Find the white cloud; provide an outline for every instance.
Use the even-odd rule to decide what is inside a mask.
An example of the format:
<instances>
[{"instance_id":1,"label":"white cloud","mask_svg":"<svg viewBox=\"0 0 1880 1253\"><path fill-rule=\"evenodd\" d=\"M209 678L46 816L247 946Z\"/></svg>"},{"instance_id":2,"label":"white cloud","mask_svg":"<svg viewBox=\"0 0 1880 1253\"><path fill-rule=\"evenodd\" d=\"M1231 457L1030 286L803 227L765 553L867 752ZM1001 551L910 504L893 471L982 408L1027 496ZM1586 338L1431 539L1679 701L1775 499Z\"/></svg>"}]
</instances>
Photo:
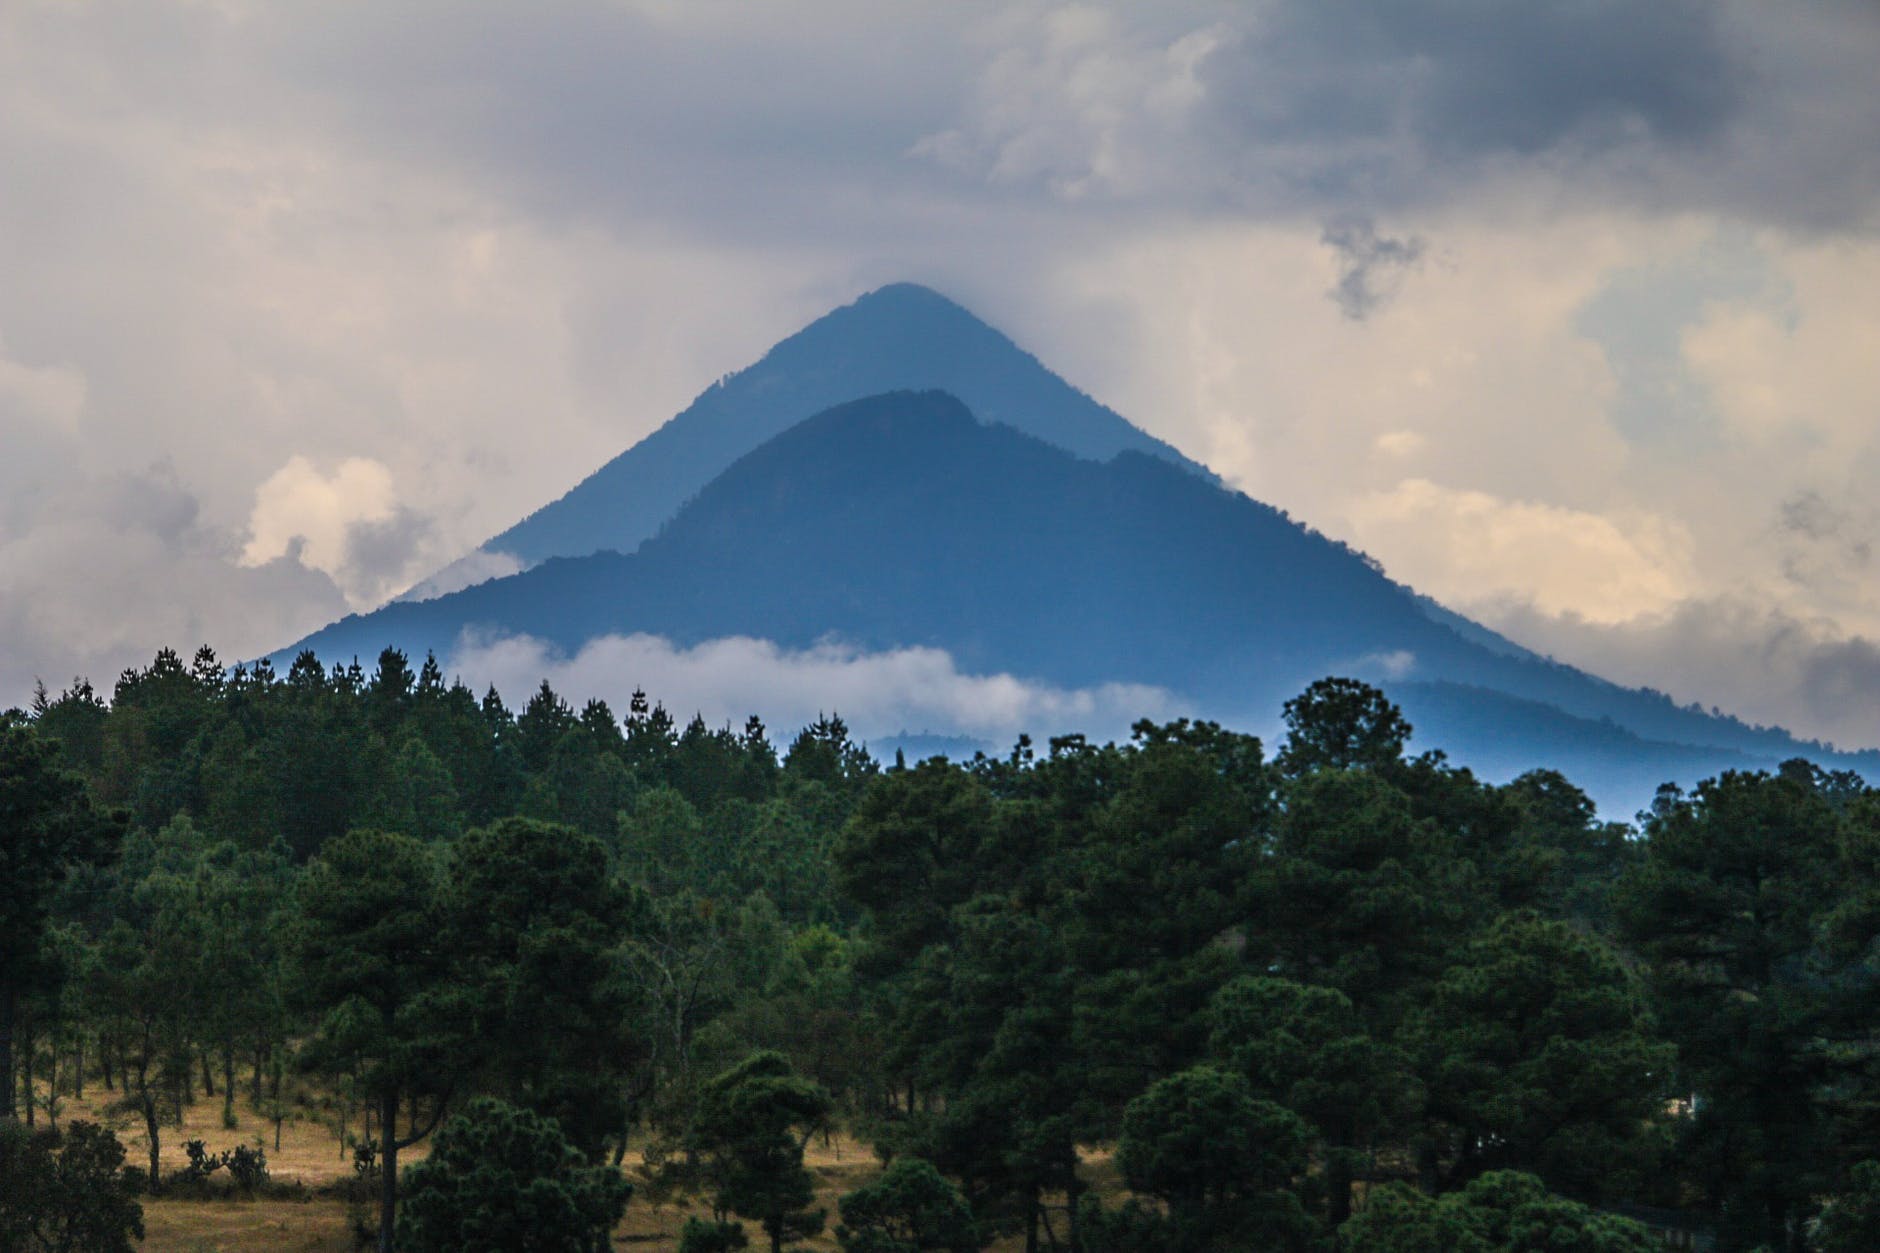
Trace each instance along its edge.
<instances>
[{"instance_id":1,"label":"white cloud","mask_svg":"<svg viewBox=\"0 0 1880 1253\"><path fill-rule=\"evenodd\" d=\"M72 369L56 366L30 366L9 358L4 341L0 341L0 431L6 431L16 424L34 423L68 434L77 430L87 394L86 382L83 375Z\"/></svg>"},{"instance_id":2,"label":"white cloud","mask_svg":"<svg viewBox=\"0 0 1880 1253\"><path fill-rule=\"evenodd\" d=\"M187 656L206 643L228 660L261 655L313 621L328 621L344 612L347 605L330 579L286 556L248 567L238 563L238 537L204 522L196 499L169 466L159 465L135 473L93 477L74 470L34 503L32 513L13 528L0 528L0 709L25 701L36 678L55 688L74 676L90 677L106 693L120 670L148 663L159 647L168 646Z\"/></svg>"},{"instance_id":3,"label":"white cloud","mask_svg":"<svg viewBox=\"0 0 1880 1253\"><path fill-rule=\"evenodd\" d=\"M1665 611L1622 622L1592 623L1571 615L1549 615L1510 605L1495 623L1545 652L1625 684L1658 688L1682 703L1695 702L1846 747L1880 746L1880 639L1848 632L1829 619L1796 615L1741 594L1683 600Z\"/></svg>"},{"instance_id":4,"label":"white cloud","mask_svg":"<svg viewBox=\"0 0 1880 1253\"><path fill-rule=\"evenodd\" d=\"M433 599L498 578L517 573L527 567L521 559L509 553L477 549L454 561L447 566L417 583L395 599L399 601L418 602Z\"/></svg>"},{"instance_id":5,"label":"white cloud","mask_svg":"<svg viewBox=\"0 0 1880 1253\"><path fill-rule=\"evenodd\" d=\"M1848 243L1768 244L1789 284L1788 299L1778 306L1718 302L1683 333L1683 359L1705 385L1732 432L1762 457L1771 452L1815 451L1829 461L1855 450L1872 449L1880 434L1880 305L1872 294L1880 288L1880 249Z\"/></svg>"},{"instance_id":6,"label":"white cloud","mask_svg":"<svg viewBox=\"0 0 1880 1253\"><path fill-rule=\"evenodd\" d=\"M1450 605L1463 608L1509 600L1530 604L1545 613L1573 612L1592 622L1616 623L1663 611L1689 592L1689 536L1666 519L1643 514L1626 527L1606 516L1527 501L1506 500L1484 492L1453 489L1413 478L1355 505L1352 516L1359 545L1385 556L1394 576Z\"/></svg>"},{"instance_id":7,"label":"white cloud","mask_svg":"<svg viewBox=\"0 0 1880 1253\"><path fill-rule=\"evenodd\" d=\"M349 535L356 524L383 522L393 517L397 504L390 470L371 458L353 457L342 460L330 475L324 474L304 456L295 455L256 489L254 506L249 519L249 537L241 555L242 564L254 567L282 557L295 547L300 563L339 579L346 574Z\"/></svg>"},{"instance_id":8,"label":"white cloud","mask_svg":"<svg viewBox=\"0 0 1880 1253\"><path fill-rule=\"evenodd\" d=\"M1092 6L1064 7L1019 10L980 36L994 49L972 92L963 124L924 136L910 146L910 154L998 184L1044 183L1054 195L1073 201L1094 197L1137 197L1165 190L1171 178L1185 182L1196 170L1191 137L1194 117L1206 94L1199 71L1228 37L1227 28L1213 23L1165 34Z\"/></svg>"},{"instance_id":9,"label":"white cloud","mask_svg":"<svg viewBox=\"0 0 1880 1253\"><path fill-rule=\"evenodd\" d=\"M1487 614L1536 606L1605 621L1636 607L1733 594L1848 635L1880 634L1880 584L1847 558L1880 535L1803 536L1782 524L1786 503L1813 494L1857 532L1880 468L1874 291L1880 288L1880 96L1867 89L1880 34L1871 6L1637 3L1614 13L1573 4L1224 4L748 3L362 6L233 2L0 6L0 436L0 661L58 672L121 657L76 628L84 614L106 614L122 648L243 639L271 648L344 611L327 570L356 605L393 593L551 499L780 337L866 287L908 276L949 290L1071 379L1255 494ZM1641 373L1579 322L1614 279L1722 236L1752 236L1782 301L1733 296L1705 307ZM1321 232L1355 214L1388 239L1428 241L1388 302L1354 325L1323 297L1341 276ZM1662 356L1693 377L1677 439L1642 436ZM1506 551L1462 542L1469 498L1396 498L1406 479L1489 496ZM148 535L122 521L115 491L167 459L178 491L148 490ZM232 592L267 571L296 583L260 606ZM102 603L66 589L137 557ZM348 457L371 461L391 485L341 471Z\"/></svg>"},{"instance_id":10,"label":"white cloud","mask_svg":"<svg viewBox=\"0 0 1880 1253\"><path fill-rule=\"evenodd\" d=\"M961 673L945 651L924 647L872 653L831 642L803 651L787 651L768 641L736 636L681 648L660 637L639 634L593 639L572 656L562 656L528 636L463 641L444 666L477 688L492 684L512 701L523 700L545 677L564 698L577 702L598 696L622 712L633 690L641 687L682 721L697 712L711 725L739 724L752 712L777 728L804 725L822 713L839 713L858 735L879 737L910 728L1000 738L1022 731L1057 735L1073 729L1108 738L1124 735L1135 719L1173 717L1176 700L1162 689L1125 683L1070 690L1005 676Z\"/></svg>"}]
</instances>

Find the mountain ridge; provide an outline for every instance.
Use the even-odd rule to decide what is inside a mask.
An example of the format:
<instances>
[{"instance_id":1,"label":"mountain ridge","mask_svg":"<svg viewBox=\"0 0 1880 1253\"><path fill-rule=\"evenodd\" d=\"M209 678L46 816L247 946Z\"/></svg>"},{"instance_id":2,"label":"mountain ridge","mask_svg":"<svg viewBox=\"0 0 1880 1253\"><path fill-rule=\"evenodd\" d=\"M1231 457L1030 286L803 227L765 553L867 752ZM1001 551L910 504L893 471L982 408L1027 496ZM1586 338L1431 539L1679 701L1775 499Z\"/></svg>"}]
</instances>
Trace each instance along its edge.
<instances>
[{"instance_id":1,"label":"mountain ridge","mask_svg":"<svg viewBox=\"0 0 1880 1253\"><path fill-rule=\"evenodd\" d=\"M330 659L391 645L446 655L466 633L528 636L571 654L596 636L645 632L684 647L727 636L765 638L786 649L809 648L833 634L862 651L942 647L964 673L999 673L1074 688L1109 682L1145 683L1208 702L1207 717L1262 721L1313 678L1337 671L1401 692L1462 760L1511 761L1525 752L1533 765L1612 769L1631 779L1653 762L1741 767L1799 755L1875 773L1880 754L1848 755L1676 706L1659 694L1621 687L1528 652L1492 648L1432 615L1426 599L1387 578L1369 558L1242 494L1203 480L1163 459L1127 450L1104 462L1087 461L1012 427L985 423L948 394L897 392L841 404L802 421L732 463L634 552L550 559L528 571L428 602L400 604L340 623L302 642ZM1540 744L1544 724L1579 744L1562 762Z\"/></svg>"},{"instance_id":2,"label":"mountain ridge","mask_svg":"<svg viewBox=\"0 0 1880 1253\"><path fill-rule=\"evenodd\" d=\"M983 418L1018 428L1083 457L1099 460L1128 449L1155 455L1213 482L1213 473L1060 378L1008 337L944 295L918 284L901 282L875 289L815 320L773 346L759 361L712 384L678 414L568 490L400 597L419 600L486 577L491 566L527 568L551 557L604 551L631 552L702 488L741 456L803 419L849 399L898 390L940 389L959 396Z\"/></svg>"}]
</instances>

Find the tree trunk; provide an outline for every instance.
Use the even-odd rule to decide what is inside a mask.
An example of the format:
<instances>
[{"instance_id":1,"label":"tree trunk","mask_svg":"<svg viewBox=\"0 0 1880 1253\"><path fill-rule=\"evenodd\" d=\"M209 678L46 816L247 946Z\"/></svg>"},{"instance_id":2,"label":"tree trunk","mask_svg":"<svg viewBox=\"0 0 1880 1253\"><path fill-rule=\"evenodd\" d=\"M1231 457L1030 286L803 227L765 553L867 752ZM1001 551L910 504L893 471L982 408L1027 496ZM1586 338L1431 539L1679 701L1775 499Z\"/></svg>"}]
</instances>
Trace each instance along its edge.
<instances>
[{"instance_id":1,"label":"tree trunk","mask_svg":"<svg viewBox=\"0 0 1880 1253\"><path fill-rule=\"evenodd\" d=\"M29 1128L36 1126L35 1074L34 1069L34 1040L30 1028L22 1042L20 1064L23 1098L25 1104L26 1124Z\"/></svg>"},{"instance_id":2,"label":"tree trunk","mask_svg":"<svg viewBox=\"0 0 1880 1253\"><path fill-rule=\"evenodd\" d=\"M263 1099L263 1062L264 1050L262 1044L257 1040L254 1053L254 1066L252 1082L252 1103L257 1109L261 1106Z\"/></svg>"},{"instance_id":3,"label":"tree trunk","mask_svg":"<svg viewBox=\"0 0 1880 1253\"><path fill-rule=\"evenodd\" d=\"M148 1185L150 1194L154 1196L161 1192L159 1127L156 1101L146 1090L142 1099L142 1110L144 1114L149 1147L149 1176Z\"/></svg>"},{"instance_id":4,"label":"tree trunk","mask_svg":"<svg viewBox=\"0 0 1880 1253\"><path fill-rule=\"evenodd\" d=\"M0 988L0 1117L10 1120L16 1120L13 1050L13 1036L16 995L12 982L8 980Z\"/></svg>"},{"instance_id":5,"label":"tree trunk","mask_svg":"<svg viewBox=\"0 0 1880 1253\"><path fill-rule=\"evenodd\" d=\"M381 1095L380 1106L380 1228L377 1248L379 1253L392 1253L396 1206L397 1166L398 1143L395 1134L395 1125L398 1095L394 1089L388 1089Z\"/></svg>"},{"instance_id":6,"label":"tree trunk","mask_svg":"<svg viewBox=\"0 0 1880 1253\"><path fill-rule=\"evenodd\" d=\"M1350 1217L1351 1211L1350 1201L1352 1184L1352 1173L1346 1149L1333 1148L1328 1153L1325 1172L1327 1192L1327 1216L1329 1225L1335 1229Z\"/></svg>"},{"instance_id":7,"label":"tree trunk","mask_svg":"<svg viewBox=\"0 0 1880 1253\"><path fill-rule=\"evenodd\" d=\"M1040 1211L1037 1191L1033 1189L1027 1196L1027 1205L1025 1253L1038 1253L1039 1247L1038 1239Z\"/></svg>"},{"instance_id":8,"label":"tree trunk","mask_svg":"<svg viewBox=\"0 0 1880 1253\"><path fill-rule=\"evenodd\" d=\"M46 1104L49 1125L56 1129L56 1112L60 1078L60 1061L62 1056L56 1031L49 1040L48 1098Z\"/></svg>"},{"instance_id":9,"label":"tree trunk","mask_svg":"<svg viewBox=\"0 0 1880 1253\"><path fill-rule=\"evenodd\" d=\"M213 1098L216 1094L212 1073L209 1054L205 1049L200 1055L203 1086L203 1094L207 1097Z\"/></svg>"},{"instance_id":10,"label":"tree trunk","mask_svg":"<svg viewBox=\"0 0 1880 1253\"><path fill-rule=\"evenodd\" d=\"M235 1110L235 1051L234 1044L231 1040L226 1043L223 1053L224 1082L223 1087L224 1104L223 1119L223 1127L232 1129L238 1125Z\"/></svg>"},{"instance_id":11,"label":"tree trunk","mask_svg":"<svg viewBox=\"0 0 1880 1253\"><path fill-rule=\"evenodd\" d=\"M1348 1123L1340 1120L1341 1125L1335 1126L1331 1142L1327 1145L1325 1173L1327 1192L1327 1219L1334 1230L1350 1217L1353 1176L1352 1160L1358 1150L1347 1147L1357 1134Z\"/></svg>"},{"instance_id":12,"label":"tree trunk","mask_svg":"<svg viewBox=\"0 0 1880 1253\"><path fill-rule=\"evenodd\" d=\"M1085 1186L1077 1173L1075 1150L1073 1149L1070 1168L1070 1176L1067 1188L1067 1244L1071 1253L1082 1253L1081 1224L1079 1212L1081 1198L1085 1191Z\"/></svg>"},{"instance_id":13,"label":"tree trunk","mask_svg":"<svg viewBox=\"0 0 1880 1253\"><path fill-rule=\"evenodd\" d=\"M73 1041L73 1059L72 1082L74 1100L83 1100L85 1050L84 1046L85 1038L82 1030L75 1033Z\"/></svg>"}]
</instances>

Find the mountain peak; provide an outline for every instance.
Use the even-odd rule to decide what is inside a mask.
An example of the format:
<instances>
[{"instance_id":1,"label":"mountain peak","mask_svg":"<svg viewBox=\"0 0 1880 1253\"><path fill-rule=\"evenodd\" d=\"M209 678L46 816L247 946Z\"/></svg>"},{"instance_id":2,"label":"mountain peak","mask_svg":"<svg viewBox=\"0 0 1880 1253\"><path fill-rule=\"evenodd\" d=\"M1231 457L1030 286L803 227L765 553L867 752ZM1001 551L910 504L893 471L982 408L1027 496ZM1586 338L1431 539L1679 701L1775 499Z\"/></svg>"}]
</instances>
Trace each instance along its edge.
<instances>
[{"instance_id":1,"label":"mountain peak","mask_svg":"<svg viewBox=\"0 0 1880 1253\"><path fill-rule=\"evenodd\" d=\"M906 306L931 305L942 306L972 316L968 311L940 292L919 283L904 280L886 284L860 296L846 308L902 305Z\"/></svg>"},{"instance_id":2,"label":"mountain peak","mask_svg":"<svg viewBox=\"0 0 1880 1253\"><path fill-rule=\"evenodd\" d=\"M1086 460L1104 461L1129 450L1159 458L1213 482L1213 474L1066 382L997 330L945 295L914 282L896 282L866 293L779 342L758 362L706 390L689 407L558 499L532 514L413 592L417 600L469 584L488 568L526 568L549 558L605 551L632 552L690 498L738 458L809 416L853 398L903 391L944 391L960 400L979 420L1013 427Z\"/></svg>"}]
</instances>

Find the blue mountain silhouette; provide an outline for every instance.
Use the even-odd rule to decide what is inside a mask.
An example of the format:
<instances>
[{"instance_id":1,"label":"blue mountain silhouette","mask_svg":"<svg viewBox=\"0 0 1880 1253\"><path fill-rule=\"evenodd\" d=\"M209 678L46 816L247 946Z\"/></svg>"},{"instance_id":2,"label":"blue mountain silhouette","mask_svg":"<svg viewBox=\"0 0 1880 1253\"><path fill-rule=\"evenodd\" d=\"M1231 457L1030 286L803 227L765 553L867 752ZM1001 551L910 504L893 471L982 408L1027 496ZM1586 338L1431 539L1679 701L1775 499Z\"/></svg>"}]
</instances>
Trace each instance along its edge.
<instances>
[{"instance_id":1,"label":"blue mountain silhouette","mask_svg":"<svg viewBox=\"0 0 1880 1253\"><path fill-rule=\"evenodd\" d=\"M743 634L802 649L833 635L865 651L919 645L946 649L964 672L1007 673L1071 688L1118 681L1165 687L1211 717L1262 722L1310 680L1333 672L1377 681L1399 699L1430 744L1499 775L1538 765L1561 769L1603 798L1643 803L1657 782L1806 755L1830 765L1874 769L1880 756L1836 756L1775 731L1677 706L1658 693L1625 689L1530 653L1442 610L1385 577L1370 559L1161 455L1127 449L1099 462L1008 426L981 422L963 401L941 391L898 391L841 404L798 422L734 461L633 552L550 558L533 569L428 601L396 604L337 623L282 654L309 647L328 660L373 657L386 646L447 656L463 636L530 635L570 653L597 636L645 631L683 645Z\"/></svg>"}]
</instances>

